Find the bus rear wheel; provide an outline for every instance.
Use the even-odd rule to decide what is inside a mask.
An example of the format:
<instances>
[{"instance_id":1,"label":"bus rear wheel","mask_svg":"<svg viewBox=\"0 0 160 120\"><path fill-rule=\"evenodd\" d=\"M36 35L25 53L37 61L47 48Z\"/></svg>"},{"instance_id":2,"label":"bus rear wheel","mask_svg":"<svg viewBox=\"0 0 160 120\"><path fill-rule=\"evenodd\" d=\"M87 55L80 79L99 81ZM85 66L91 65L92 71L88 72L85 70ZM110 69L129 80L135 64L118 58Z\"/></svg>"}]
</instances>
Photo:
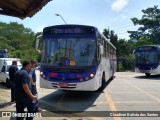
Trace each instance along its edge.
<instances>
[{"instance_id":1,"label":"bus rear wheel","mask_svg":"<svg viewBox=\"0 0 160 120\"><path fill-rule=\"evenodd\" d=\"M145 73L145 74L148 78L150 75L150 73Z\"/></svg>"}]
</instances>

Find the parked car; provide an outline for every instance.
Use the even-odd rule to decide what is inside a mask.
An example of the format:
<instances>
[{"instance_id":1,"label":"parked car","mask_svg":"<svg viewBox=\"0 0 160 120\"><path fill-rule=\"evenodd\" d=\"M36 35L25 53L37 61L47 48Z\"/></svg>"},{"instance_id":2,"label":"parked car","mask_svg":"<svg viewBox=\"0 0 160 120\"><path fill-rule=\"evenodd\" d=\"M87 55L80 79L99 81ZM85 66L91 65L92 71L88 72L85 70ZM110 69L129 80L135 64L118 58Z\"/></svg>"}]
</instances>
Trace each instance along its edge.
<instances>
[{"instance_id":1,"label":"parked car","mask_svg":"<svg viewBox=\"0 0 160 120\"><path fill-rule=\"evenodd\" d=\"M19 69L23 68L22 67L22 63L21 65L20 59L16 58L0 58L0 81L6 83L7 87L10 87L10 82L11 84L9 77L9 68L12 64L13 59L14 60L17 61L18 70Z\"/></svg>"}]
</instances>

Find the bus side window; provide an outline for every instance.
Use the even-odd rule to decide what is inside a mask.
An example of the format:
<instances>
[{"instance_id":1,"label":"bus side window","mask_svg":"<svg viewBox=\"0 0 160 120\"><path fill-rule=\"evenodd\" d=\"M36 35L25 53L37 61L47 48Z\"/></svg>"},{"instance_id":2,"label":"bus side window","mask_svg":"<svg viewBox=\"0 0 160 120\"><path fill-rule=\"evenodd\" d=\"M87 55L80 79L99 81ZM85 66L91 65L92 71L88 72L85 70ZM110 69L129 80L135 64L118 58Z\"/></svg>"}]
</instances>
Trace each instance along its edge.
<instances>
[{"instance_id":1,"label":"bus side window","mask_svg":"<svg viewBox=\"0 0 160 120\"><path fill-rule=\"evenodd\" d=\"M107 56L109 59L109 43L107 41Z\"/></svg>"},{"instance_id":2,"label":"bus side window","mask_svg":"<svg viewBox=\"0 0 160 120\"><path fill-rule=\"evenodd\" d=\"M101 43L101 37L98 33L97 40L98 41L96 42Z\"/></svg>"},{"instance_id":3,"label":"bus side window","mask_svg":"<svg viewBox=\"0 0 160 120\"><path fill-rule=\"evenodd\" d=\"M160 49L158 55L159 65L160 63Z\"/></svg>"},{"instance_id":4,"label":"bus side window","mask_svg":"<svg viewBox=\"0 0 160 120\"><path fill-rule=\"evenodd\" d=\"M102 56L106 57L106 41L104 41L104 46L103 44L104 48L104 55Z\"/></svg>"}]
</instances>

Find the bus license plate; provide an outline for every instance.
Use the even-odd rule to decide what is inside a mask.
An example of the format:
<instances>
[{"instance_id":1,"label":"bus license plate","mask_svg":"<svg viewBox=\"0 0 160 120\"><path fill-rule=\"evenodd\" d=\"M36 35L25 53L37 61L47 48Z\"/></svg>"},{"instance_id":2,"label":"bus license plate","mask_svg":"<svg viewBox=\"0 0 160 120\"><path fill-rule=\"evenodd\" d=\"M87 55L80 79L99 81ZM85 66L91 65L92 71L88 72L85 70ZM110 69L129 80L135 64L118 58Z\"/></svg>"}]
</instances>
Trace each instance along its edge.
<instances>
[{"instance_id":1,"label":"bus license plate","mask_svg":"<svg viewBox=\"0 0 160 120\"><path fill-rule=\"evenodd\" d=\"M59 83L59 86L62 87L68 87L68 83Z\"/></svg>"}]
</instances>

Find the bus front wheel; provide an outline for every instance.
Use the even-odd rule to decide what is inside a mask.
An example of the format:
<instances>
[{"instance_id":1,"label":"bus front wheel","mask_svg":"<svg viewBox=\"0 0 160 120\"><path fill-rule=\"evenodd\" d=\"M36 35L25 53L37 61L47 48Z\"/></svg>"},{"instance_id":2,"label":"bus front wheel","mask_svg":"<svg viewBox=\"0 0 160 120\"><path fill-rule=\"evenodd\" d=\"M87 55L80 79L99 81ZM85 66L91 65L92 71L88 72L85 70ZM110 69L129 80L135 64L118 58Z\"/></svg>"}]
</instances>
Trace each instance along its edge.
<instances>
[{"instance_id":1,"label":"bus front wheel","mask_svg":"<svg viewBox=\"0 0 160 120\"><path fill-rule=\"evenodd\" d=\"M148 78L150 75L150 73L145 73L145 74Z\"/></svg>"},{"instance_id":2,"label":"bus front wheel","mask_svg":"<svg viewBox=\"0 0 160 120\"><path fill-rule=\"evenodd\" d=\"M101 87L97 90L100 92L101 92L105 89L106 83L105 78L105 74L103 74L102 78L102 82Z\"/></svg>"}]
</instances>

